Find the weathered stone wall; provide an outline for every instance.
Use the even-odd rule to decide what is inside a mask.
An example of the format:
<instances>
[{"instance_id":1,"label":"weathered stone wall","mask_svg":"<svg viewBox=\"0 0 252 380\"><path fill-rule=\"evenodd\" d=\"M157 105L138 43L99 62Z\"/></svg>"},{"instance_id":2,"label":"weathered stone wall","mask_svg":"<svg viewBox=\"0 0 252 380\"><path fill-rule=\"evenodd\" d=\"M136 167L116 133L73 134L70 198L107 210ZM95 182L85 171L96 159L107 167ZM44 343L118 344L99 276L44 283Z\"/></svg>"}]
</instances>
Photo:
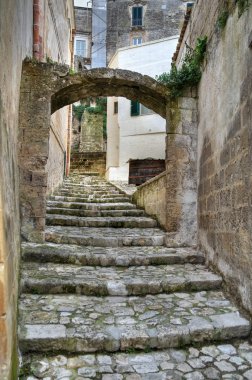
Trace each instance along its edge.
<instances>
[{"instance_id":1,"label":"weathered stone wall","mask_svg":"<svg viewBox=\"0 0 252 380\"><path fill-rule=\"evenodd\" d=\"M167 126L166 149L166 215L167 245L172 246L182 245L185 246L195 246L197 243L197 126L198 120L197 97L197 91L192 88L184 91L183 96L171 102L167 108Z\"/></svg>"},{"instance_id":2,"label":"weathered stone wall","mask_svg":"<svg viewBox=\"0 0 252 380\"><path fill-rule=\"evenodd\" d=\"M239 17L237 4L230 2L230 15L223 30L216 26L216 22L222 10L223 2L216 1L211 2L199 1L195 7L188 27L191 32L190 39L193 43L199 35L209 35L209 41L207 57L203 74L199 89L199 111L200 115L198 133L198 173L199 181L198 185L199 205L198 212L200 245L207 255L209 261L221 271L229 288L246 309L252 312L252 258L251 251L252 247L251 173L252 121L251 117L252 101L252 5Z\"/></svg>"},{"instance_id":3,"label":"weathered stone wall","mask_svg":"<svg viewBox=\"0 0 252 380\"><path fill-rule=\"evenodd\" d=\"M17 379L15 371L17 370L16 322L17 288L20 245L19 195L17 148L19 93L23 57L32 55L32 20L33 4L32 0L23 1L15 0L4 1L0 0L0 29L1 33L0 44L0 127L0 379Z\"/></svg>"},{"instance_id":4,"label":"weathered stone wall","mask_svg":"<svg viewBox=\"0 0 252 380\"><path fill-rule=\"evenodd\" d=\"M104 177L105 173L106 165L106 153L104 152L91 152L85 153L77 152L73 152L71 155L71 173L85 174L86 173L99 173L100 176Z\"/></svg>"},{"instance_id":5,"label":"weathered stone wall","mask_svg":"<svg viewBox=\"0 0 252 380\"><path fill-rule=\"evenodd\" d=\"M99 114L91 113L86 110L83 113L81 123L80 145L79 152L103 152L103 115Z\"/></svg>"},{"instance_id":6,"label":"weathered stone wall","mask_svg":"<svg viewBox=\"0 0 252 380\"><path fill-rule=\"evenodd\" d=\"M127 0L108 0L107 3L107 62L109 62L115 53L117 49L127 46L132 45L132 38L137 37L142 37L143 42L151 41L179 34L180 21L183 16L184 10L184 0L156 0L138 1L137 4L143 6L144 10L143 27L131 27L131 8L134 3Z\"/></svg>"},{"instance_id":7,"label":"weathered stone wall","mask_svg":"<svg viewBox=\"0 0 252 380\"><path fill-rule=\"evenodd\" d=\"M50 141L49 148L49 155L50 159L47 161L46 170L48 174L47 179L47 194L50 194L63 180L64 175L65 171L65 158L66 160L65 146L61 142L57 133L55 127L51 127L49 141Z\"/></svg>"},{"instance_id":8,"label":"weathered stone wall","mask_svg":"<svg viewBox=\"0 0 252 380\"><path fill-rule=\"evenodd\" d=\"M154 178L139 186L136 191L133 195L133 201L139 206L145 209L146 213L150 215L155 217L163 228L166 228L166 172L164 172Z\"/></svg>"},{"instance_id":9,"label":"weathered stone wall","mask_svg":"<svg viewBox=\"0 0 252 380\"><path fill-rule=\"evenodd\" d=\"M81 129L80 122L77 117L73 114L72 123L72 130L71 147L71 151L77 152L78 150L79 152L80 138L80 131Z\"/></svg>"}]
</instances>

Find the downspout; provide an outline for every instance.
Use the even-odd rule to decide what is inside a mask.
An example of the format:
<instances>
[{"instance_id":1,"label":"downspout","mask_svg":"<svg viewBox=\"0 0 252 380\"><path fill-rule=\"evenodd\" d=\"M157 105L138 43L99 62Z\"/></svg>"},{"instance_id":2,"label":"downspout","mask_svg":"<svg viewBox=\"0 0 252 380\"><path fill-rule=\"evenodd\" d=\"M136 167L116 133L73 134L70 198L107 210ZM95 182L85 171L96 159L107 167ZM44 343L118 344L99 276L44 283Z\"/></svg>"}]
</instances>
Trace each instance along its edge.
<instances>
[{"instance_id":1,"label":"downspout","mask_svg":"<svg viewBox=\"0 0 252 380\"><path fill-rule=\"evenodd\" d=\"M72 105L69 105L68 110L68 119L67 138L67 142L66 161L66 170L65 175L69 177L70 169L71 149L71 138L72 118ZM75 30L72 30L71 52L71 68L75 67L74 66L74 46Z\"/></svg>"},{"instance_id":2,"label":"downspout","mask_svg":"<svg viewBox=\"0 0 252 380\"><path fill-rule=\"evenodd\" d=\"M39 61L40 59L40 0L33 0L33 58L34 58Z\"/></svg>"}]
</instances>

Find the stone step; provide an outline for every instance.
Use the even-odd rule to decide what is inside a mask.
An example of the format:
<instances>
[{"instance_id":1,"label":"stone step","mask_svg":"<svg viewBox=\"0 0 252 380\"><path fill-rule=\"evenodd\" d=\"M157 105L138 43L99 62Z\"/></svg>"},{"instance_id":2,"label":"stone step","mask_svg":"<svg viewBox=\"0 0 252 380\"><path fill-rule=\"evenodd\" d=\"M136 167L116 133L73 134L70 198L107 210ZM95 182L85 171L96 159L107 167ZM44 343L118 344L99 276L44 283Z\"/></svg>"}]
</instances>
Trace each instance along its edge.
<instances>
[{"instance_id":1,"label":"stone step","mask_svg":"<svg viewBox=\"0 0 252 380\"><path fill-rule=\"evenodd\" d=\"M110 195L110 194L115 196L115 195L117 196L121 194L123 194L117 190L105 190L107 191L101 190L89 190L81 189L83 190L78 190L72 189L74 190L69 189L65 190L63 189L59 189L58 191L53 193L53 195L64 195L77 196L84 195L82 196L89 195L87 196L92 195Z\"/></svg>"},{"instance_id":2,"label":"stone step","mask_svg":"<svg viewBox=\"0 0 252 380\"><path fill-rule=\"evenodd\" d=\"M22 268L21 289L22 293L43 294L68 294L73 293L77 294L101 296L110 296L141 295L154 294L189 291L216 290L221 286L222 281L221 277L210 272L202 265L185 264L181 265L137 266L132 266L128 268L112 267L98 267L48 263L44 264L38 263L25 263Z\"/></svg>"},{"instance_id":3,"label":"stone step","mask_svg":"<svg viewBox=\"0 0 252 380\"><path fill-rule=\"evenodd\" d=\"M190 248L177 248L177 249L162 247L140 247L120 247L116 248L106 247L95 247L46 243L40 244L24 242L26 243L22 243L22 260L42 263L47 262L61 263L90 266L100 266L105 267L112 266L127 267L132 266L155 265L183 264L187 263L198 264L204 264L204 257L201 253Z\"/></svg>"},{"instance_id":4,"label":"stone step","mask_svg":"<svg viewBox=\"0 0 252 380\"><path fill-rule=\"evenodd\" d=\"M100 198L89 196L91 197L74 197L68 196L70 197L64 196L57 196L51 195L50 197L49 195L49 200L61 201L66 202L81 202L86 203L84 202L91 203L112 203L125 202L129 202L129 197L124 196L116 197L98 197Z\"/></svg>"},{"instance_id":5,"label":"stone step","mask_svg":"<svg viewBox=\"0 0 252 380\"><path fill-rule=\"evenodd\" d=\"M67 355L49 355L37 354L25 355L23 358L23 367L26 374L25 380L37 378L42 379L83 379L87 378L97 380L183 380L226 379L241 380L243 379L250 380L252 373L252 345L247 341L241 341L237 340L231 343L210 345L199 345L195 348L171 349L155 351L146 353L138 352L103 354Z\"/></svg>"},{"instance_id":6,"label":"stone step","mask_svg":"<svg viewBox=\"0 0 252 380\"><path fill-rule=\"evenodd\" d=\"M95 297L79 295L39 295L23 294L20 299L19 308L19 345L22 352L55 352L82 353L126 351L132 349L148 350L153 349L163 349L198 343L246 337L250 334L251 328L250 322L239 314L238 309L219 291L202 291L204 292L181 293L150 295L143 297L136 296L132 297Z\"/></svg>"},{"instance_id":7,"label":"stone step","mask_svg":"<svg viewBox=\"0 0 252 380\"><path fill-rule=\"evenodd\" d=\"M72 182L68 182L64 181L62 188L66 188L66 189L70 188L77 189L93 189L100 190L101 188L105 189L109 188L110 189L115 189L117 188L113 185L107 182L103 181L99 181L95 180L97 181L87 182L86 181L80 182L75 182L77 183Z\"/></svg>"},{"instance_id":8,"label":"stone step","mask_svg":"<svg viewBox=\"0 0 252 380\"><path fill-rule=\"evenodd\" d=\"M75 175L78 179L79 176L88 176L92 177L96 176L99 177L100 173L98 172L90 172L86 171L81 174L79 171L74 172L76 171L72 170L70 172L70 176L74 177Z\"/></svg>"},{"instance_id":9,"label":"stone step","mask_svg":"<svg viewBox=\"0 0 252 380\"><path fill-rule=\"evenodd\" d=\"M68 215L83 217L114 217L141 216L146 216L144 210L138 209L115 210L89 210L73 209L63 208L51 207L47 207L47 214Z\"/></svg>"},{"instance_id":10,"label":"stone step","mask_svg":"<svg viewBox=\"0 0 252 380\"><path fill-rule=\"evenodd\" d=\"M52 226L46 228L45 233L46 241L55 243L68 244L73 244L89 246L108 247L133 246L160 246L164 245L165 232L157 228L148 228L142 229L136 228L132 229L124 228L102 228L80 227Z\"/></svg>"},{"instance_id":11,"label":"stone step","mask_svg":"<svg viewBox=\"0 0 252 380\"><path fill-rule=\"evenodd\" d=\"M98 193L93 191L83 192L85 191L80 192L62 191L56 191L51 195L56 196L76 197L91 198L116 198L124 196L124 194L117 192L106 192L108 191Z\"/></svg>"},{"instance_id":12,"label":"stone step","mask_svg":"<svg viewBox=\"0 0 252 380\"><path fill-rule=\"evenodd\" d=\"M54 201L48 200L47 202L47 206L51 207L64 208L75 209L90 210L94 211L103 210L129 210L136 209L136 205L128 202L119 203L121 202L113 203L99 203L70 202Z\"/></svg>"},{"instance_id":13,"label":"stone step","mask_svg":"<svg viewBox=\"0 0 252 380\"><path fill-rule=\"evenodd\" d=\"M90 227L94 227L97 228L101 227L120 228L148 228L157 227L157 221L151 218L147 217L135 217L131 216L127 217L83 217L65 215L47 214L46 219L46 224L49 225L56 226L54 225L63 226Z\"/></svg>"}]
</instances>

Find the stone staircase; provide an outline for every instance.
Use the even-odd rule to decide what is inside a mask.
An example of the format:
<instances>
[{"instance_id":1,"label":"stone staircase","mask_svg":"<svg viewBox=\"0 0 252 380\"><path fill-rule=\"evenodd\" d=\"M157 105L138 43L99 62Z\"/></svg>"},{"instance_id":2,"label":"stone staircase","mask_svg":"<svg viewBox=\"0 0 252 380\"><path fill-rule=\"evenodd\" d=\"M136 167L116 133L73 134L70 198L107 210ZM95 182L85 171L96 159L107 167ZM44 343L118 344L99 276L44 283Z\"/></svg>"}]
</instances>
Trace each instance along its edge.
<instances>
[{"instance_id":1,"label":"stone staircase","mask_svg":"<svg viewBox=\"0 0 252 380\"><path fill-rule=\"evenodd\" d=\"M156 221L132 204L129 197L98 176L76 176L65 179L63 186L48 199L47 212L46 243L42 244L22 243L21 295L19 305L19 345L22 355L23 363L20 373L20 379L42 379L46 380L61 379L137 380L194 379L252 379L252 346L244 338L249 337L251 326L249 320L240 314L237 308L222 292L222 278L205 268L203 255L190 248L168 248L164 246L165 232L159 228Z\"/></svg>"}]
</instances>

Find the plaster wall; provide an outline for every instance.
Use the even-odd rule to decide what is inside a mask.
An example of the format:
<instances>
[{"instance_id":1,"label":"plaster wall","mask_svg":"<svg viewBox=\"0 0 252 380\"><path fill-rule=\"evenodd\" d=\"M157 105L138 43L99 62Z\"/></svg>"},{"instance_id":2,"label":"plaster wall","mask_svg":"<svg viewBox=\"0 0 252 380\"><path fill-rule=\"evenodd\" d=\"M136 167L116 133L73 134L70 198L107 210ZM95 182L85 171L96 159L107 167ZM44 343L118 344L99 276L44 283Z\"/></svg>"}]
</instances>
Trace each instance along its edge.
<instances>
[{"instance_id":1,"label":"plaster wall","mask_svg":"<svg viewBox=\"0 0 252 380\"><path fill-rule=\"evenodd\" d=\"M0 126L0 246L0 375L1 379L16 379L15 371L17 359L16 342L16 317L18 270L20 248L19 193L17 150L18 116L20 83L21 79L22 60L27 56L32 56L32 20L33 4L32 0L21 1L17 0L0 1L0 30L1 34L0 43Z\"/></svg>"},{"instance_id":2,"label":"plaster wall","mask_svg":"<svg viewBox=\"0 0 252 380\"><path fill-rule=\"evenodd\" d=\"M68 0L64 2L60 0L48 1L43 0L42 5L44 12L42 19L44 38L44 58L48 57L54 61L71 65L71 56L73 47L72 40L73 40L72 31L74 27L73 11L72 2ZM51 118L51 128L49 144L49 155L47 164L48 174L48 181L47 192L50 193L52 191L62 182L64 174L64 164L67 148L67 133L69 125L69 112L71 112L68 106L67 106L54 113Z\"/></svg>"},{"instance_id":3,"label":"plaster wall","mask_svg":"<svg viewBox=\"0 0 252 380\"><path fill-rule=\"evenodd\" d=\"M107 144L107 179L114 180L128 181L129 169L129 159L144 159L148 158L159 159L165 159L165 149L166 121L160 116L154 113L149 115L131 116L131 101L125 98L120 97L118 98L108 98L107 121L107 131L108 135ZM178 40L177 36L147 43L140 46L135 46L119 49L109 64L110 68L120 68L140 72L141 74L148 75L154 78L157 75L170 70L171 59ZM114 102L118 101L118 114L114 114Z\"/></svg>"},{"instance_id":4,"label":"plaster wall","mask_svg":"<svg viewBox=\"0 0 252 380\"><path fill-rule=\"evenodd\" d=\"M252 84L252 6L241 15L238 14L238 5L234 2L230 2L229 17L223 31L216 26L218 17L223 9L224 2L216 1L209 2L199 1L193 11L185 39L190 45L194 44L197 37L207 35L209 39L207 57L199 89L198 162L198 204L199 244L209 260L224 276L226 284L237 299L248 310L252 313L252 288L251 221L252 217L251 208L251 154L252 138L251 134Z\"/></svg>"}]
</instances>

